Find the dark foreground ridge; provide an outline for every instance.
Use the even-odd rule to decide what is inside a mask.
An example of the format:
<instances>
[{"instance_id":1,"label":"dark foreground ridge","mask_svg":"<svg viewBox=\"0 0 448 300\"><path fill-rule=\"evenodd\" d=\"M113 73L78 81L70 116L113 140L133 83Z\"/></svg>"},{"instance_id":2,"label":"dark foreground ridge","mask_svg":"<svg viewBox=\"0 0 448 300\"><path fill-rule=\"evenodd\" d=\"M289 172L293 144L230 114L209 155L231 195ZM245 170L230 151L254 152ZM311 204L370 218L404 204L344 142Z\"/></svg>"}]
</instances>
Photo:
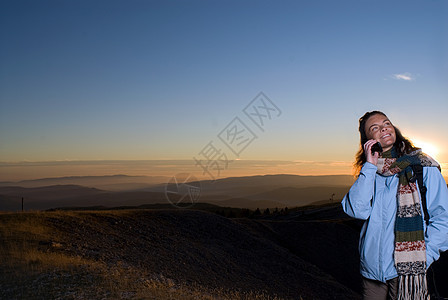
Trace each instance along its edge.
<instances>
[{"instance_id":1,"label":"dark foreground ridge","mask_svg":"<svg viewBox=\"0 0 448 300\"><path fill-rule=\"evenodd\" d=\"M240 298L251 298L243 295L264 294L255 299L314 299L360 299L359 295L352 289L358 285L356 244L357 230L340 220L318 221L303 220L229 219L213 213L195 210L141 210L94 211L59 211L0 215L2 255L8 259L1 262L0 299L15 299L37 294L55 278L54 271L63 264L52 261L52 275L45 275L43 264L47 262L45 255L74 258L82 267L70 270L65 281L58 283L59 298L75 299L82 294L86 297L116 297L101 290L94 295L84 294L99 289L92 286L98 281L84 277L95 278L93 267L98 266L121 275L106 275L120 281L125 280L129 270L135 275L132 280L168 280L172 289L180 285L187 287L199 286L204 292L197 299L214 299L214 291L220 295L236 295ZM39 270L32 279L21 278L22 283L7 279L13 277L17 258L20 251L31 253L41 253L39 257L29 260L24 268ZM120 298L133 297L139 292L131 290L126 292L121 291ZM74 278L82 287L83 293L70 278ZM147 294L141 298L158 299ZM26 230L25 224L34 228ZM111 280L110 285L118 284Z\"/></svg>"}]
</instances>

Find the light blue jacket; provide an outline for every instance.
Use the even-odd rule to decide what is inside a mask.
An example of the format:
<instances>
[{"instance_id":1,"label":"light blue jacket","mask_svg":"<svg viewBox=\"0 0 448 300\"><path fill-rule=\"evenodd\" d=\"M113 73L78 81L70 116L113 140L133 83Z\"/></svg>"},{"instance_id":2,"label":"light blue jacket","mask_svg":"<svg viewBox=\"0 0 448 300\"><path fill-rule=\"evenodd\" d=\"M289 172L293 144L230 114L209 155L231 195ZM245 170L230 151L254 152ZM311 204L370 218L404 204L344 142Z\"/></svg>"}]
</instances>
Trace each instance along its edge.
<instances>
[{"instance_id":1,"label":"light blue jacket","mask_svg":"<svg viewBox=\"0 0 448 300\"><path fill-rule=\"evenodd\" d=\"M397 206L398 175L386 177L376 173L377 167L367 161L363 166L358 178L342 201L343 210L350 216L359 219L366 220L361 230L359 244L361 275L367 278L385 282L390 279L398 276L394 264L394 228ZM423 167L424 184L427 188L427 205L430 218L429 225L424 224L427 262L427 268L433 262L439 258L441 252L448 250L448 191L446 183L439 170L435 167Z\"/></svg>"}]
</instances>

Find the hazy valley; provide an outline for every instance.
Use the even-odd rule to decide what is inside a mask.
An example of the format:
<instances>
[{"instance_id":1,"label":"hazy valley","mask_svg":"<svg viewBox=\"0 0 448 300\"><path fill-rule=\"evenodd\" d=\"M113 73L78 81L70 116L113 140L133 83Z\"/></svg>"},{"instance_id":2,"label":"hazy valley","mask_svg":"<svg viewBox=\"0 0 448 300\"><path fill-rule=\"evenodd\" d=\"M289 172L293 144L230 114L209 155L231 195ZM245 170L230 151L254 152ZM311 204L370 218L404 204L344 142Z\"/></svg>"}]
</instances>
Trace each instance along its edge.
<instances>
[{"instance_id":1,"label":"hazy valley","mask_svg":"<svg viewBox=\"0 0 448 300\"><path fill-rule=\"evenodd\" d=\"M0 211L21 211L21 202L24 197L24 210L39 210L60 207L98 206L114 207L119 206L136 206L145 204L164 203L169 203L166 192L168 190L177 190L175 184L168 182L169 178L161 177L131 176L118 175L114 176L97 176L53 178L23 181L19 182L0 182ZM353 181L353 177L348 175L326 176L271 175L258 176L238 177L220 179L215 181L204 181L188 183L199 187L200 195L197 199L188 199L184 201L210 203L222 206L253 209L275 208L304 206L314 203L321 203L340 200L348 190Z\"/></svg>"}]
</instances>

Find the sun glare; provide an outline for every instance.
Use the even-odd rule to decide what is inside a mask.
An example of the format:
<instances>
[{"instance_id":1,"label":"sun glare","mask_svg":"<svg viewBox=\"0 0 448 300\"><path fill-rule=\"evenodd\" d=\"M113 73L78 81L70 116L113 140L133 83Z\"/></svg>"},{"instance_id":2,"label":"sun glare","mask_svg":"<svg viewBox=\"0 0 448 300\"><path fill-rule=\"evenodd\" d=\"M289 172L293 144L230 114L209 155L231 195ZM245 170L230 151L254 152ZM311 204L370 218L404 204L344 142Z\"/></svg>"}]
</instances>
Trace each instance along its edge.
<instances>
[{"instance_id":1,"label":"sun glare","mask_svg":"<svg viewBox=\"0 0 448 300\"><path fill-rule=\"evenodd\" d=\"M435 145L425 141L419 140L413 140L414 145L417 147L421 148L423 152L427 154L435 159L437 156L439 152L438 148Z\"/></svg>"}]
</instances>

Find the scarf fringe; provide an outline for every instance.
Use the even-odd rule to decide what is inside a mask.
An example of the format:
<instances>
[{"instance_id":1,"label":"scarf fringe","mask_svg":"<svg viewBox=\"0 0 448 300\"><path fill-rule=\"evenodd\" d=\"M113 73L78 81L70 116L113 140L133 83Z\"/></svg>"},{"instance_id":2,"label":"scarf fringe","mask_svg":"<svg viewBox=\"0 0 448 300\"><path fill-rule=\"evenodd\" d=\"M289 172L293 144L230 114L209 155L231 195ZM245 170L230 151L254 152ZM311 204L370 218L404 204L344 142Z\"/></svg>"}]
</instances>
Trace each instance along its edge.
<instances>
[{"instance_id":1,"label":"scarf fringe","mask_svg":"<svg viewBox=\"0 0 448 300\"><path fill-rule=\"evenodd\" d=\"M417 275L405 275L399 276L398 291L398 300L429 300L430 298L427 287L427 282L425 274L421 274Z\"/></svg>"}]
</instances>

